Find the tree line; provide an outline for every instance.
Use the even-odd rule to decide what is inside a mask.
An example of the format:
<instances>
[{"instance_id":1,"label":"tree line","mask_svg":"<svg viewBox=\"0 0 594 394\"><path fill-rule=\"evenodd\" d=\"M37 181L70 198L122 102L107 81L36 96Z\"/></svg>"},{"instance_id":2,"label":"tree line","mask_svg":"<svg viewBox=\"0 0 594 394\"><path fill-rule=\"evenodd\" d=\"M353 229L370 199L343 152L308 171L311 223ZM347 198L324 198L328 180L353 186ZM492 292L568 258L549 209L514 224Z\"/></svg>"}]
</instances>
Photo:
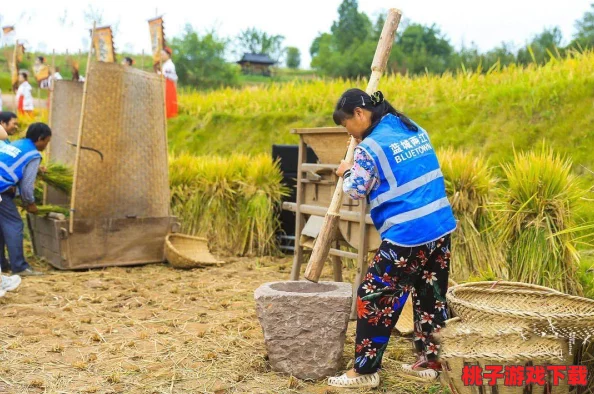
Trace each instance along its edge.
<instances>
[{"instance_id":1,"label":"tree line","mask_svg":"<svg viewBox=\"0 0 594 394\"><path fill-rule=\"evenodd\" d=\"M574 50L582 51L594 45L594 3L575 23L576 31L570 42L564 47L562 33L558 27L546 28L517 50L511 43L504 43L486 52L481 52L475 44L456 49L438 26L405 21L401 24L388 64L389 72L412 74L455 72L462 70L472 70L476 72L486 72L490 69L515 64L526 65L532 63L544 64L554 57L561 57ZM212 88L237 84L239 72L236 66L225 61L231 54L239 58L244 53L258 53L267 54L280 65L284 63L289 68L299 68L301 64L301 54L298 48L283 46L285 37L266 33L254 27L245 30L233 39L219 37L214 30L201 35L188 25L181 36L173 39L171 44L175 51L174 59L182 83L200 88ZM332 23L329 31L318 35L310 45L311 67L321 76L351 78L369 75L369 63L373 56L384 22L384 16L380 15L375 21L359 10L357 0L343 0L338 9L338 19Z\"/></svg>"}]
</instances>

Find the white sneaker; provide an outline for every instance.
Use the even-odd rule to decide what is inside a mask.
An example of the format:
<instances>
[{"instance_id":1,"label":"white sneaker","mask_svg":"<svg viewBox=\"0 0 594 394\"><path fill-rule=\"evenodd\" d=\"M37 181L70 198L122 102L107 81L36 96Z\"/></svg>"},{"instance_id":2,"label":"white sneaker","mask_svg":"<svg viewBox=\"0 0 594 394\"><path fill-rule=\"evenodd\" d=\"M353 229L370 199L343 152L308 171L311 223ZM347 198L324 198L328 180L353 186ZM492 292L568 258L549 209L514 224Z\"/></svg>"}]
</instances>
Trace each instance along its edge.
<instances>
[{"instance_id":1,"label":"white sneaker","mask_svg":"<svg viewBox=\"0 0 594 394\"><path fill-rule=\"evenodd\" d=\"M435 380L439 377L439 372L434 369L426 368L420 370L414 369L416 364L402 364L401 368L404 373L411 375L416 376L424 380L430 381Z\"/></svg>"},{"instance_id":2,"label":"white sneaker","mask_svg":"<svg viewBox=\"0 0 594 394\"><path fill-rule=\"evenodd\" d=\"M15 290L20 285L21 281L21 277L17 275L7 276L2 275L1 277L0 290L5 291L3 292L11 291Z\"/></svg>"},{"instance_id":3,"label":"white sneaker","mask_svg":"<svg viewBox=\"0 0 594 394\"><path fill-rule=\"evenodd\" d=\"M328 380L328 385L330 386L346 388L357 388L370 387L374 388L379 386L380 380L379 373L375 372L377 373L361 375L357 377L353 378L349 378L346 373L340 376L336 377L330 377Z\"/></svg>"}]
</instances>

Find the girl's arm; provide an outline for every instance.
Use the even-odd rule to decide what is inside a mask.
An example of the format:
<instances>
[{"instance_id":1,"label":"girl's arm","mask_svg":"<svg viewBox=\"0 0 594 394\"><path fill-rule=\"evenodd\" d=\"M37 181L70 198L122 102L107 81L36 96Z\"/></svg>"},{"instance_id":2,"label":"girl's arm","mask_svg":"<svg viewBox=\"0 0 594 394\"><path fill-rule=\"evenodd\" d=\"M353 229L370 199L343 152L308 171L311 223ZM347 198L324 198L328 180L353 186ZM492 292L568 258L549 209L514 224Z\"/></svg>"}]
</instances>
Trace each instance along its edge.
<instances>
[{"instance_id":1,"label":"girl's arm","mask_svg":"<svg viewBox=\"0 0 594 394\"><path fill-rule=\"evenodd\" d=\"M347 170L344 174L344 178L343 189L344 193L348 194L352 199L357 200L365 198L378 182L378 178L373 159L361 148L357 147L354 153L354 163L350 170Z\"/></svg>"}]
</instances>

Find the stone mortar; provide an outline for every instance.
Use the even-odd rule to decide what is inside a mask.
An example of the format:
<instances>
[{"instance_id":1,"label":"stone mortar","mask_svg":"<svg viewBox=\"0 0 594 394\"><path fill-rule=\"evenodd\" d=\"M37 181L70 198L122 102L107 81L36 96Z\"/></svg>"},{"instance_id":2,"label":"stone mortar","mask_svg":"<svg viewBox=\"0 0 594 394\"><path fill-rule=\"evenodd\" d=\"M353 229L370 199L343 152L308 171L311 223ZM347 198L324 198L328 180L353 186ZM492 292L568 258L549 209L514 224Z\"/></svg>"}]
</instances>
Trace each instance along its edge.
<instances>
[{"instance_id":1,"label":"stone mortar","mask_svg":"<svg viewBox=\"0 0 594 394\"><path fill-rule=\"evenodd\" d=\"M314 380L334 375L342 365L342 356L352 300L352 284L340 282L326 282L314 283L306 281L266 282L255 291L256 309L262 328L272 370L289 374L301 379Z\"/></svg>"}]
</instances>

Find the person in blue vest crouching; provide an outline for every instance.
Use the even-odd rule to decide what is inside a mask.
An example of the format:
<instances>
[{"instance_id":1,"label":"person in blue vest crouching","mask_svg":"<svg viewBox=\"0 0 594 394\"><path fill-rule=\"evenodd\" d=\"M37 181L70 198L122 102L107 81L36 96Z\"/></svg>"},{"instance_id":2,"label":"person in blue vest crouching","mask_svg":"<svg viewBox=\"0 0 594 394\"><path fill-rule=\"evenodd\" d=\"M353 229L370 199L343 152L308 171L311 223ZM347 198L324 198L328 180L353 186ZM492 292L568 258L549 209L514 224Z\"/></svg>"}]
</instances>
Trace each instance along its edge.
<instances>
[{"instance_id":1,"label":"person in blue vest crouching","mask_svg":"<svg viewBox=\"0 0 594 394\"><path fill-rule=\"evenodd\" d=\"M25 260L23 248L23 237L24 225L14 200L18 186L23 205L27 212L32 213L38 212L34 197L34 185L41 161L41 152L45 150L51 139L52 132L49 126L43 123L34 123L29 126L25 138L16 141L11 144L0 144L0 243L1 259L5 259L3 251L7 246L10 263L10 268L13 274L24 276L30 276L41 275L41 273L33 270ZM7 262L2 260L2 265L6 266Z\"/></svg>"},{"instance_id":2,"label":"person in blue vest crouching","mask_svg":"<svg viewBox=\"0 0 594 394\"><path fill-rule=\"evenodd\" d=\"M334 122L345 127L348 133L358 141L353 166L343 161L337 170L338 175L344 177L344 192L355 200L367 198L372 220L381 236L382 242L358 290L357 303L357 323L354 367L341 376L329 378L328 385L340 387L378 387L380 380L378 372L391 334L409 294L412 298L414 309L414 343L417 359L415 363L402 366L402 371L427 380L437 379L441 366L438 359L439 344L432 335L442 329L448 317L445 297L448 283L450 256L450 234L456 229L456 221L446 195L444 179L433 147L425 130L390 105L379 91L370 96L359 89L349 89L340 97L333 114Z\"/></svg>"}]
</instances>

